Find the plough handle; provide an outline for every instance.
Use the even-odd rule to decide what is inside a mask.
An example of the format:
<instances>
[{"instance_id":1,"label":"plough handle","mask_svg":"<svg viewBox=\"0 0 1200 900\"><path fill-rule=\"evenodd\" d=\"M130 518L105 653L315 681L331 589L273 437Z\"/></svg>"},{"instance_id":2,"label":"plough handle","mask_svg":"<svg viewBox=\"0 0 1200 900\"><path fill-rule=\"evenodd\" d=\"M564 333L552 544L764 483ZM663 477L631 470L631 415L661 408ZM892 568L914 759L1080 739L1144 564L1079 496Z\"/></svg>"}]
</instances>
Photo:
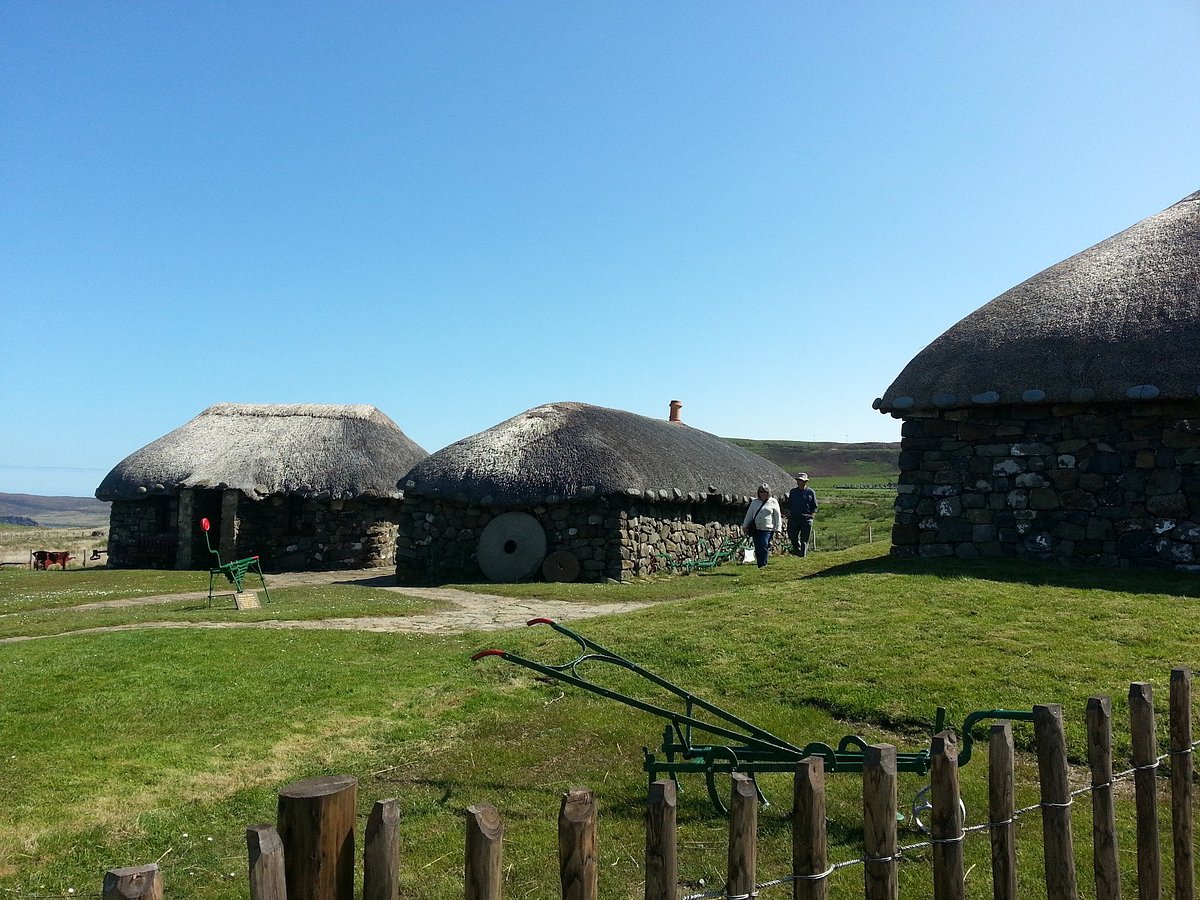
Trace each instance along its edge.
<instances>
[{"instance_id":1,"label":"plough handle","mask_svg":"<svg viewBox=\"0 0 1200 900\"><path fill-rule=\"evenodd\" d=\"M506 651L499 649L487 649L476 653L471 656L471 660L475 661L488 656L499 656L503 657L507 655Z\"/></svg>"},{"instance_id":2,"label":"plough handle","mask_svg":"<svg viewBox=\"0 0 1200 900\"><path fill-rule=\"evenodd\" d=\"M730 725L743 729L752 738L794 752L800 752L796 746L702 699L636 664L617 653L583 636L547 617L538 617L528 621L527 625L548 624L555 630L575 641L585 652L571 662L558 668L564 671L568 668L579 678L576 668L580 663L591 659L616 665L634 673L680 698L687 704L687 713L682 716L649 705L638 707L673 720L722 736L743 739L747 736L705 724L691 716L695 707L720 718ZM639 705L636 701L611 693L606 693L584 682L585 688L635 706ZM600 655L587 656L587 649ZM508 660L514 661L510 654Z\"/></svg>"},{"instance_id":3,"label":"plough handle","mask_svg":"<svg viewBox=\"0 0 1200 900\"><path fill-rule=\"evenodd\" d=\"M677 731L683 725L689 732L694 729L738 742L750 741L763 748L799 754L799 748L695 696L621 656L546 617L539 617L528 621L526 625L545 624L576 642L581 647L581 653L569 662L558 665L545 665L505 651L482 651L471 658L476 659L491 655L499 655L505 660L594 693L666 719L675 725ZM618 693L591 682L578 673L578 665L588 661L604 662L626 669L669 692L687 703L687 713L681 713ZM728 726L702 721L692 715L694 706L704 710L724 721ZM744 729L745 733L734 731L728 725Z\"/></svg>"}]
</instances>

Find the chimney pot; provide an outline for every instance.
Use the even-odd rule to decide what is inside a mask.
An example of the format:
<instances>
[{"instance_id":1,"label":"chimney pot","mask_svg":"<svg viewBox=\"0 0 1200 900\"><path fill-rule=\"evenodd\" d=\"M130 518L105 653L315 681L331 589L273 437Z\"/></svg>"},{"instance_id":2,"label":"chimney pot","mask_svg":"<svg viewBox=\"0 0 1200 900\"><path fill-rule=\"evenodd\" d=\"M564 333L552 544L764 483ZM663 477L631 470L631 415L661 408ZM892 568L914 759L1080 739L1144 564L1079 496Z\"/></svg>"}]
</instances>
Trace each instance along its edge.
<instances>
[{"instance_id":1,"label":"chimney pot","mask_svg":"<svg viewBox=\"0 0 1200 900\"><path fill-rule=\"evenodd\" d=\"M670 422L682 424L682 420L680 418L679 411L683 404L678 400L672 400L669 405L670 407L670 413L669 420Z\"/></svg>"}]
</instances>

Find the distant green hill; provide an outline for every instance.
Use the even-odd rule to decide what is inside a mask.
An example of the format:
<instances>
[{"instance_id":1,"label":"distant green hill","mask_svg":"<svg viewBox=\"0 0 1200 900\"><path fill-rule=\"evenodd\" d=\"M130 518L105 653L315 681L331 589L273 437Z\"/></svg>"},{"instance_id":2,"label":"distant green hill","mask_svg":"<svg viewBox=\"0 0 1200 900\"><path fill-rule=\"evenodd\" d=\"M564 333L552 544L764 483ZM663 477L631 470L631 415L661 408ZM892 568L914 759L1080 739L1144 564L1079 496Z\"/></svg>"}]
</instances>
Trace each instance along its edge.
<instances>
[{"instance_id":1,"label":"distant green hill","mask_svg":"<svg viewBox=\"0 0 1200 900\"><path fill-rule=\"evenodd\" d=\"M733 438L725 439L769 460L789 472L806 471L812 479L827 483L826 479L858 483L895 483L899 473L898 459L901 443L870 442L861 443L810 442Z\"/></svg>"}]
</instances>

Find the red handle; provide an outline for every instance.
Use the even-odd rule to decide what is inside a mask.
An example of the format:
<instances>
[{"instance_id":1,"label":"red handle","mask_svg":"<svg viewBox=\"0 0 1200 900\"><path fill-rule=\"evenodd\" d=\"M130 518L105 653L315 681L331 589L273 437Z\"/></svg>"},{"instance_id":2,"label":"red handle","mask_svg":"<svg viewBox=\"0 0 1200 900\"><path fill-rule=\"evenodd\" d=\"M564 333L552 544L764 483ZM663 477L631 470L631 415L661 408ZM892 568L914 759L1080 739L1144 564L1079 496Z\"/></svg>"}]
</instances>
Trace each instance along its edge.
<instances>
[{"instance_id":1,"label":"red handle","mask_svg":"<svg viewBox=\"0 0 1200 900\"><path fill-rule=\"evenodd\" d=\"M538 624L554 624L554 620L546 617L537 617L526 622L527 627Z\"/></svg>"},{"instance_id":2,"label":"red handle","mask_svg":"<svg viewBox=\"0 0 1200 900\"><path fill-rule=\"evenodd\" d=\"M475 661L487 656L503 656L507 652L500 649L488 649L473 654L470 660Z\"/></svg>"}]
</instances>

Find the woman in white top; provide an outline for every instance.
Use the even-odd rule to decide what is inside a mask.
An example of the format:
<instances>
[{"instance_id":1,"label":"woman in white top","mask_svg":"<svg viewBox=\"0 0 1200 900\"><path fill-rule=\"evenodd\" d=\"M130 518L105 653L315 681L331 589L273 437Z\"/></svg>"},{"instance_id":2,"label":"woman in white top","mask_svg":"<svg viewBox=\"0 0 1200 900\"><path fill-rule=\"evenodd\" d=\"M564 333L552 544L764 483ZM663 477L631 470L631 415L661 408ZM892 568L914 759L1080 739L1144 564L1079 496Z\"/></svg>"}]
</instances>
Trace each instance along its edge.
<instances>
[{"instance_id":1,"label":"woman in white top","mask_svg":"<svg viewBox=\"0 0 1200 900\"><path fill-rule=\"evenodd\" d=\"M743 522L743 531L752 538L757 562L760 569L766 566L768 562L770 544L773 536L782 530L782 514L777 500L770 495L770 488L766 483L758 487L757 498L750 503Z\"/></svg>"}]
</instances>

